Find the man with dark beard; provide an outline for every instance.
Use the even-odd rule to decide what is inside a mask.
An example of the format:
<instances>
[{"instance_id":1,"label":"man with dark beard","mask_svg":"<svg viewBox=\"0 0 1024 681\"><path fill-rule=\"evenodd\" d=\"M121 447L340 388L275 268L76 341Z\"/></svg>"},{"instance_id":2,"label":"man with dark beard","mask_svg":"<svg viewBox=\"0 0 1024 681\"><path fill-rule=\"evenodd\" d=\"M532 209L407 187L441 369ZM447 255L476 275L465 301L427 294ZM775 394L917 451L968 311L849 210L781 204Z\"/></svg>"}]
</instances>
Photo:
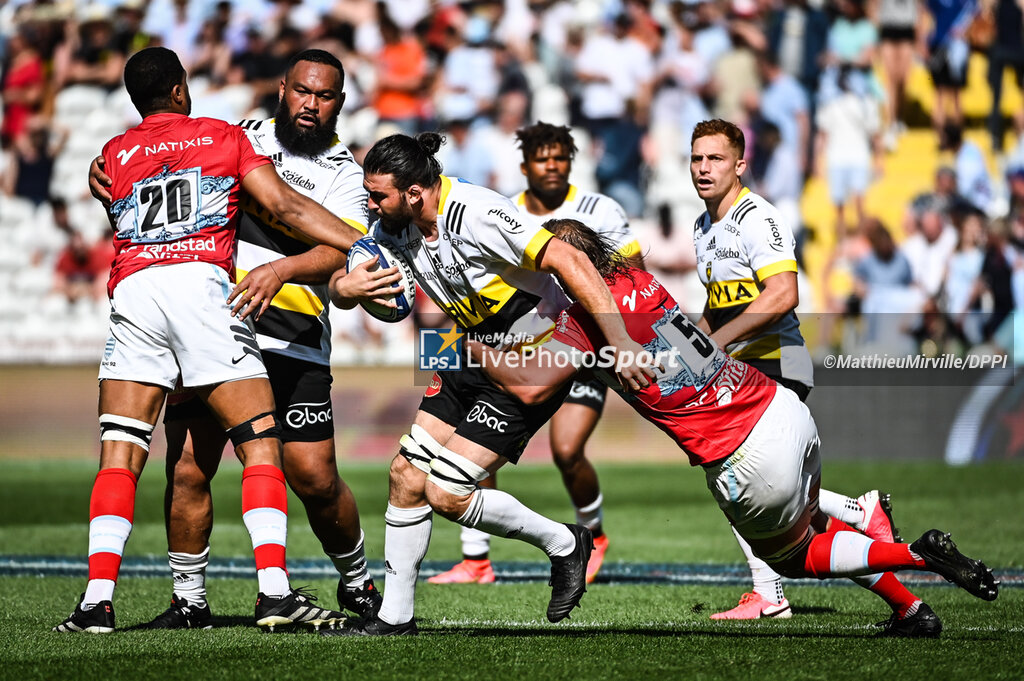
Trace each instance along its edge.
<instances>
[{"instance_id":1,"label":"man with dark beard","mask_svg":"<svg viewBox=\"0 0 1024 681\"><path fill-rule=\"evenodd\" d=\"M373 615L382 600L367 572L358 511L353 495L338 473L335 454L330 371L331 330L328 317L327 282L334 271L345 266L343 252L314 243L279 221L251 197L244 195L238 237L236 288L228 300L235 299L235 314L254 318L256 337L272 384L284 449L284 471L287 482L305 507L311 528L340 575L337 595L340 607L362 615ZM270 157L283 180L365 234L367 213L362 171L346 146L337 140L334 128L344 100L344 70L339 60L323 50L306 50L291 58L281 84L279 105L274 119L241 121L254 150ZM212 615L206 600L205 578L213 513L210 482L216 472L227 437L202 402L189 393L170 395L164 419L168 442L165 510L173 591L170 607L143 627L153 629L210 628ZM94 193L101 192L102 175L94 168L92 186ZM394 273L393 269L372 273L376 279Z\"/></svg>"}]
</instances>

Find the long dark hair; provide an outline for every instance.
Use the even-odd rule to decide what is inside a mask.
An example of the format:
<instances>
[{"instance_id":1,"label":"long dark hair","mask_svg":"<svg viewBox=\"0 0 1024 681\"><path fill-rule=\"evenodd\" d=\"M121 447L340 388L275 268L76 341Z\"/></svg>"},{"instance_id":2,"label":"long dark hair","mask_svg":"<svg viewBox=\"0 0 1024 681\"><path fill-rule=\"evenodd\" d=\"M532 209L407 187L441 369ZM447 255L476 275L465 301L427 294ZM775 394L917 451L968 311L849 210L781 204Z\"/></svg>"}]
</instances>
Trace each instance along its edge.
<instances>
[{"instance_id":1,"label":"long dark hair","mask_svg":"<svg viewBox=\"0 0 1024 681\"><path fill-rule=\"evenodd\" d=\"M433 132L422 132L414 138L403 134L397 134L386 137L374 144L366 155L363 164L364 173L368 175L392 175L394 187L404 190L415 184L425 187L433 186L438 180L443 170L441 163L434 156L445 139L440 134Z\"/></svg>"},{"instance_id":2,"label":"long dark hair","mask_svg":"<svg viewBox=\"0 0 1024 681\"><path fill-rule=\"evenodd\" d=\"M542 226L556 237L584 253L593 264L598 273L610 284L619 274L633 279L628 263L617 250L615 244L609 239L597 233L580 221L572 219L553 219L545 222Z\"/></svg>"}]
</instances>

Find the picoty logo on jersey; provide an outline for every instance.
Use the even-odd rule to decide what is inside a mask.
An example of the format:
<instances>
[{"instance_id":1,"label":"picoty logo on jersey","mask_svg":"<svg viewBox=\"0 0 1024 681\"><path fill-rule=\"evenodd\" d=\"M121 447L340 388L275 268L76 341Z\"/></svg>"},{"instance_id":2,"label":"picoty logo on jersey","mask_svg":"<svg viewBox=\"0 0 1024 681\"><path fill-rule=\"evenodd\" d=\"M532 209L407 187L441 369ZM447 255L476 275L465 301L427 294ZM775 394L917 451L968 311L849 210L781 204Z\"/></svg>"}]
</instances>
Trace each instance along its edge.
<instances>
[{"instance_id":1,"label":"picoty logo on jersey","mask_svg":"<svg viewBox=\"0 0 1024 681\"><path fill-rule=\"evenodd\" d=\"M464 332L454 325L450 329L442 328L424 328L419 330L418 369L428 371L453 371L462 369L462 345Z\"/></svg>"}]
</instances>

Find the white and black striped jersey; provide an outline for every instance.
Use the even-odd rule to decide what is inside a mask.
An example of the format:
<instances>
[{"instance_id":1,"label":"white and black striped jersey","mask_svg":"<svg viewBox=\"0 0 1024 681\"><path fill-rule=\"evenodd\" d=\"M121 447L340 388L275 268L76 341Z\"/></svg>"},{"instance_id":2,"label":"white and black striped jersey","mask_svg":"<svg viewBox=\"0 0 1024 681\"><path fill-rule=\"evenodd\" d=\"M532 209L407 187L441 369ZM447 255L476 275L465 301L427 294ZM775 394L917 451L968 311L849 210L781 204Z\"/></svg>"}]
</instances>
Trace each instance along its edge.
<instances>
[{"instance_id":1,"label":"white and black striped jersey","mask_svg":"<svg viewBox=\"0 0 1024 681\"><path fill-rule=\"evenodd\" d=\"M640 253L641 246L630 228L628 218L623 208L614 200L604 194L580 191L575 185L571 185L563 203L553 211L544 215L535 215L527 211L525 203L525 192L520 192L511 198L525 219L534 222L539 226L550 219L573 219L581 222L612 241L621 255L627 258Z\"/></svg>"},{"instance_id":2,"label":"white and black striped jersey","mask_svg":"<svg viewBox=\"0 0 1024 681\"><path fill-rule=\"evenodd\" d=\"M762 197L743 188L724 218L714 224L706 211L695 222L694 235L699 277L707 290L707 314L713 332L739 315L759 296L764 287L763 281L773 275L785 272L797 272L794 234L775 207ZM813 368L794 312L790 312L754 338L731 344L727 349L732 356L752 364L771 376L795 380L813 386Z\"/></svg>"},{"instance_id":3,"label":"white and black striped jersey","mask_svg":"<svg viewBox=\"0 0 1024 681\"><path fill-rule=\"evenodd\" d=\"M544 245L553 237L551 233L523 219L509 199L491 190L454 177L441 176L442 189L437 219L438 237L429 243L413 223L396 235L383 231L379 223L371 230L375 237L400 251L412 266L417 284L454 322L472 337L493 346L507 346L510 335L516 336L517 345L543 342L550 336L560 312L570 303L553 276L536 270L536 259Z\"/></svg>"},{"instance_id":4,"label":"white and black striped jersey","mask_svg":"<svg viewBox=\"0 0 1024 681\"><path fill-rule=\"evenodd\" d=\"M270 157L282 179L296 190L321 204L332 213L363 233L367 231L367 193L363 187L363 172L347 147L335 138L333 145L320 155L312 157L295 155L282 148L275 135L273 119L261 120L245 120L240 123L256 151ZM286 283L254 326L261 351L272 352L325 365L329 365L331 330L328 314L329 302L327 285L307 285ZM315 244L299 232L277 220L251 197L245 196L242 203L243 212L238 233L237 276L239 280L250 270L270 261L305 252Z\"/></svg>"}]
</instances>

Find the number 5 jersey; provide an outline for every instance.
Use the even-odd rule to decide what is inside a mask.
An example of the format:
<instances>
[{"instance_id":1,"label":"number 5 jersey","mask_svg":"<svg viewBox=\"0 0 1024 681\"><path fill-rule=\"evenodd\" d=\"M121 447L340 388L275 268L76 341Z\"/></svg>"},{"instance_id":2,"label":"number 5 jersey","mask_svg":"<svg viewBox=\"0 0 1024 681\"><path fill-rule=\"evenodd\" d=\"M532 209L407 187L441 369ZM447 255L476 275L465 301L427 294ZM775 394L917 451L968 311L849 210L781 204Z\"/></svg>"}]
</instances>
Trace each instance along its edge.
<instances>
[{"instance_id":1,"label":"number 5 jersey","mask_svg":"<svg viewBox=\"0 0 1024 681\"><path fill-rule=\"evenodd\" d=\"M668 434L687 454L691 465L707 464L732 455L747 437L773 399L777 384L756 369L725 354L681 312L677 303L653 276L644 271L630 268L607 283L621 313L629 336L660 362L664 371L657 372L657 381L633 396L623 393L614 373L608 368L593 369L595 376L615 390L642 416ZM607 343L598 325L578 302L562 313L552 338L545 347L553 353L566 353L578 368L594 362L585 358L582 353L597 353L598 359Z\"/></svg>"},{"instance_id":2,"label":"number 5 jersey","mask_svg":"<svg viewBox=\"0 0 1024 681\"><path fill-rule=\"evenodd\" d=\"M208 262L224 269L234 281L236 237L239 213L240 181L253 169L272 162L267 156L257 154L241 128L216 119L190 117L175 113L148 115L140 125L110 140L104 147L105 171L112 179L110 213L113 219L115 255L108 283L108 296L124 278L147 267L187 262Z\"/></svg>"}]
</instances>

